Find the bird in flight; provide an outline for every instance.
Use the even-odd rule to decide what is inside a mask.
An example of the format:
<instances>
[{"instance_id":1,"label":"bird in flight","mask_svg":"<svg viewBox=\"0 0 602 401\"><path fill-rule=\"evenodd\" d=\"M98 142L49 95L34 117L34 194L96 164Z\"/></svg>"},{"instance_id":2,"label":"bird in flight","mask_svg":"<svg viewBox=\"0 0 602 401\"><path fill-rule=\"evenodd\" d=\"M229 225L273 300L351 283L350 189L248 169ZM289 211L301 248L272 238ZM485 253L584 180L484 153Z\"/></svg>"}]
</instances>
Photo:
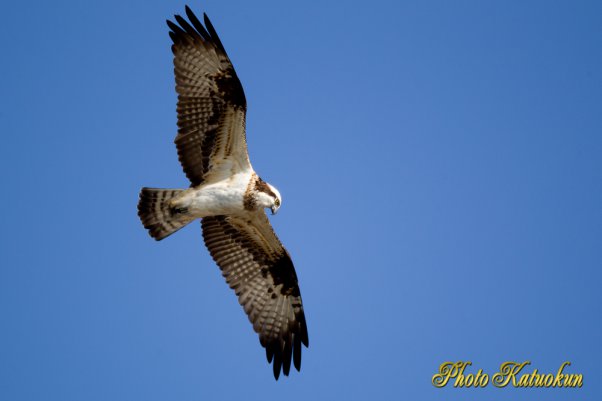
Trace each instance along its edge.
<instances>
[{"instance_id":1,"label":"bird in flight","mask_svg":"<svg viewBox=\"0 0 602 401\"><path fill-rule=\"evenodd\" d=\"M288 376L292 360L296 369L300 370L302 344L308 347L308 332L296 273L290 256L274 232L265 211L268 207L274 215L281 206L282 199L278 190L260 178L253 169L248 154L245 129L246 99L242 86L231 62L214 28L205 14L203 25L187 5L187 19L175 14L175 23L168 20L169 34L173 42L174 68L177 94L178 133L175 142L182 167L191 184L189 189L177 189L141 188L137 214L153 239L160 241L200 217L205 246L221 270L226 282L234 291L266 351L268 363L273 363L273 374L277 380L281 371Z\"/></svg>"}]
</instances>

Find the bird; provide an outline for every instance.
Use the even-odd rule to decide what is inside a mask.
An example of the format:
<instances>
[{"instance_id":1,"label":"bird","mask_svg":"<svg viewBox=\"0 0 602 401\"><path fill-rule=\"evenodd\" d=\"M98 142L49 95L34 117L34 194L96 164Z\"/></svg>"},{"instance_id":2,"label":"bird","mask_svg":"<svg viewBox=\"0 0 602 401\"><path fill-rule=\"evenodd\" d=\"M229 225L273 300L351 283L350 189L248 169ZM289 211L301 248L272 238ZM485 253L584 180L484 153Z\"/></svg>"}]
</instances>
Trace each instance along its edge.
<instances>
[{"instance_id":1,"label":"bird","mask_svg":"<svg viewBox=\"0 0 602 401\"><path fill-rule=\"evenodd\" d=\"M195 220L200 219L204 242L210 254L247 315L265 350L268 363L272 363L274 377L277 381L281 373L289 375L291 363L300 372L302 346L309 347L307 326L296 272L290 255L274 232L265 209L275 215L282 203L281 194L276 188L262 179L253 169L248 154L245 124L247 104L243 88L230 59L211 22L204 12L204 26L187 5L185 9L188 20L179 15L174 16L175 22L167 20L171 39L176 87L178 131L174 141L182 168L190 183L190 187L185 189L141 188L138 202L138 216L152 238L162 240Z\"/></svg>"}]
</instances>

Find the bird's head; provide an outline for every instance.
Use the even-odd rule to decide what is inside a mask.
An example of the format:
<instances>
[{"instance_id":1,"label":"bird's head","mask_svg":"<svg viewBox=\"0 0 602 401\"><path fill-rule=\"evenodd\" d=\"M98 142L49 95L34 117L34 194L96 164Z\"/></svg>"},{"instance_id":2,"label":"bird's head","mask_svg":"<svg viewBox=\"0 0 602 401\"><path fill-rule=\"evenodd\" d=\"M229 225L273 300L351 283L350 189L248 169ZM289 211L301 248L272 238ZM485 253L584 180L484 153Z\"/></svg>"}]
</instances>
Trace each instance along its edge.
<instances>
[{"instance_id":1,"label":"bird's head","mask_svg":"<svg viewBox=\"0 0 602 401\"><path fill-rule=\"evenodd\" d=\"M272 215L276 214L282 203L282 199L280 194L278 190L274 187L269 184L268 184L274 195L272 199L273 199L273 202L271 207L270 207L272 214Z\"/></svg>"},{"instance_id":2,"label":"bird's head","mask_svg":"<svg viewBox=\"0 0 602 401\"><path fill-rule=\"evenodd\" d=\"M260 179L256 185L257 192L255 196L257 201L257 205L262 208L270 208L273 215L276 214L281 205L282 201L281 195L277 189L271 185L267 183Z\"/></svg>"}]
</instances>

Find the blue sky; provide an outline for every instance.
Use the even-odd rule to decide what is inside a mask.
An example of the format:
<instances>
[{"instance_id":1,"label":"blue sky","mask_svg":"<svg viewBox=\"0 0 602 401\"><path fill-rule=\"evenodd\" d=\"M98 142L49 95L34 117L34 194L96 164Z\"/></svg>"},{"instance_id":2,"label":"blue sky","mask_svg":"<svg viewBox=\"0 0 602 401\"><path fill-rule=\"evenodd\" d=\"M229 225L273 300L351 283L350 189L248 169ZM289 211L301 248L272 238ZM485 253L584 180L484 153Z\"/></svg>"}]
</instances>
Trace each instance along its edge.
<instances>
[{"instance_id":1,"label":"blue sky","mask_svg":"<svg viewBox=\"0 0 602 401\"><path fill-rule=\"evenodd\" d=\"M251 159L256 170L283 193L283 206L271 222L295 261L308 321L310 348L304 351L302 371L275 382L256 335L202 243L198 223L157 244L146 234L135 212L141 186L187 187L172 141L176 131L174 78L166 18L184 11L184 1L52 2L4 3L1 36L0 113L3 228L0 243L0 400L226 400L231 399L452 400L600 399L602 230L602 7L599 2L540 1L294 2L209 1L189 4L196 13L208 12L239 74L249 103L247 129ZM430 382L442 362L464 360L493 374L502 362L531 360L540 371L555 372L563 361L572 361L569 372L585 376L582 389L435 389Z\"/></svg>"}]
</instances>

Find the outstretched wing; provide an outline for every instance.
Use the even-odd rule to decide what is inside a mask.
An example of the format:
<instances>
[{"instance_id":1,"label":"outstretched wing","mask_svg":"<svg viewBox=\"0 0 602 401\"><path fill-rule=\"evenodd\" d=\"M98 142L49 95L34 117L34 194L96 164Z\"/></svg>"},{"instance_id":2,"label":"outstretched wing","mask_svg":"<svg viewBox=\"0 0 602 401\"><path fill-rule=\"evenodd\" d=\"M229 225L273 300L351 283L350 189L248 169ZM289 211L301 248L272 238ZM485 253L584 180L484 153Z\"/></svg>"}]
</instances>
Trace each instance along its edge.
<instances>
[{"instance_id":1,"label":"outstretched wing","mask_svg":"<svg viewBox=\"0 0 602 401\"><path fill-rule=\"evenodd\" d=\"M178 98L177 110L178 116L178 134L175 140L180 161L186 174L194 187L216 175L227 176L250 168L245 135L246 100L242 86L219 38L208 17L204 15L205 28L190 9L186 5L186 13L191 23L178 15L174 16L179 25L167 20L173 42L174 68Z\"/></svg>"},{"instance_id":2,"label":"outstretched wing","mask_svg":"<svg viewBox=\"0 0 602 401\"><path fill-rule=\"evenodd\" d=\"M289 374L292 356L295 368L300 370L301 358L301 343L308 347L308 333L296 274L290 256L276 236L263 210L249 220L232 216L217 216L202 218L202 226L204 241L210 253L220 268L229 286L234 290L259 337L261 345L266 348L267 362L273 362L274 377L278 379L281 369L285 375Z\"/></svg>"}]
</instances>

